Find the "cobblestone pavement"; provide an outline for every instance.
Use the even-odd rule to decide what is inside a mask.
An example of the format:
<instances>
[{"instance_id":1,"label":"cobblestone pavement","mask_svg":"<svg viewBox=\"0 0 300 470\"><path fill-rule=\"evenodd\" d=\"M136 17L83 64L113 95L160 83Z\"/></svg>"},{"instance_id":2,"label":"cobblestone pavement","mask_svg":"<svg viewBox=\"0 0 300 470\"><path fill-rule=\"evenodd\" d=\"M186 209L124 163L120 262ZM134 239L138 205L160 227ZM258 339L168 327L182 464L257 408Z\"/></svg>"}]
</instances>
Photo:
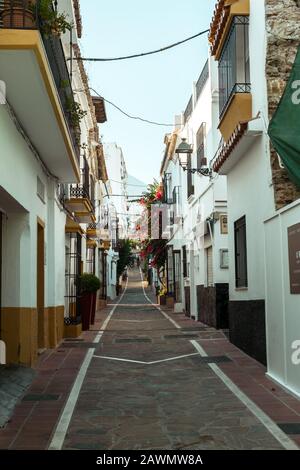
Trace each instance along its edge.
<instances>
[{"instance_id":1,"label":"cobblestone pavement","mask_svg":"<svg viewBox=\"0 0 300 470\"><path fill-rule=\"evenodd\" d=\"M0 448L21 449L43 449L60 439L63 449L133 450L150 449L179 450L200 449L273 449L294 448L299 441L300 403L266 378L264 367L247 356L228 341L224 334L165 308L161 311L153 304L154 298L150 289L146 289L147 299L144 294L139 271L130 272L129 287L112 313L113 305L98 313L98 318L93 331L85 333L79 342L64 342L56 352L49 352L39 365L39 375L26 398L20 403L10 424L0 432ZM93 356L86 371L78 399L70 392L79 370L84 364L89 350ZM76 405L70 421L65 428L65 435L57 424L62 412ZM39 399L33 394L42 394L46 400ZM289 428L293 423L295 428L292 434ZM281 428L291 435L286 435Z\"/></svg>"}]
</instances>

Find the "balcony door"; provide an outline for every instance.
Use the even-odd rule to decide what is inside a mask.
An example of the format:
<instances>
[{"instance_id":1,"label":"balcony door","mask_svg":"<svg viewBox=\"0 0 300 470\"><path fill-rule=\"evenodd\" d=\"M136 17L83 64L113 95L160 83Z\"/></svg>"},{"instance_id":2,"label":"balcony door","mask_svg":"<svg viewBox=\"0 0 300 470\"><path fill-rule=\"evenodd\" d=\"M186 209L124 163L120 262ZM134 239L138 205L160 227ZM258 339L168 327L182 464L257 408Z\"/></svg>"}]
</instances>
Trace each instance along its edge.
<instances>
[{"instance_id":1,"label":"balcony door","mask_svg":"<svg viewBox=\"0 0 300 470\"><path fill-rule=\"evenodd\" d=\"M181 278L182 274L181 267L181 252L179 251L174 251L174 292L175 302L179 304L182 300L181 289Z\"/></svg>"}]
</instances>

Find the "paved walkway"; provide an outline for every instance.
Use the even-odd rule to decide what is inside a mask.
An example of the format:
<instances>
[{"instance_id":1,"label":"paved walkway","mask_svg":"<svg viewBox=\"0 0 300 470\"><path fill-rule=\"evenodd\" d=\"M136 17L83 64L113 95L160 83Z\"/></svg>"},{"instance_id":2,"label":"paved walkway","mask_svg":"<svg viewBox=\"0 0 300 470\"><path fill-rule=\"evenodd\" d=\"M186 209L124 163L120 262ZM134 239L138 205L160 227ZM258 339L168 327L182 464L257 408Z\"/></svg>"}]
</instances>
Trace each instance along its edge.
<instances>
[{"instance_id":1,"label":"paved walkway","mask_svg":"<svg viewBox=\"0 0 300 470\"><path fill-rule=\"evenodd\" d=\"M66 341L57 350L47 352L38 365L38 375L30 390L16 409L13 419L0 434L0 448L21 449L43 449L47 448L111 450L132 449L296 449L300 441L300 402L269 381L265 375L265 368L239 350L229 342L222 332L206 327L168 309L160 310L154 303L154 298L149 289L143 290L139 271L130 272L129 286L118 304L99 312L94 331L84 333L80 341Z\"/></svg>"}]
</instances>

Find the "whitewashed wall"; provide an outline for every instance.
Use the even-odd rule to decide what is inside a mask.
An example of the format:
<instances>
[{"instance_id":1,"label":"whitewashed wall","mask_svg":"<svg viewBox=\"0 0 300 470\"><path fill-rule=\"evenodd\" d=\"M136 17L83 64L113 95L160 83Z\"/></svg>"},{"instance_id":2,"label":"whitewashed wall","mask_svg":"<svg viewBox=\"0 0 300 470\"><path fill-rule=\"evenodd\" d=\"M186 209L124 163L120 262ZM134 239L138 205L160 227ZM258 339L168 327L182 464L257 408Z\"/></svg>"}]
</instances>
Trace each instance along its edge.
<instances>
[{"instance_id":1,"label":"whitewashed wall","mask_svg":"<svg viewBox=\"0 0 300 470\"><path fill-rule=\"evenodd\" d=\"M300 397L300 364L292 362L292 355L295 351L292 346L294 342L300 340L300 294L290 294L289 254L288 249L288 228L300 223L300 201L296 201L266 220L264 226L264 239L266 259L266 313L267 345L268 375L289 389Z\"/></svg>"}]
</instances>

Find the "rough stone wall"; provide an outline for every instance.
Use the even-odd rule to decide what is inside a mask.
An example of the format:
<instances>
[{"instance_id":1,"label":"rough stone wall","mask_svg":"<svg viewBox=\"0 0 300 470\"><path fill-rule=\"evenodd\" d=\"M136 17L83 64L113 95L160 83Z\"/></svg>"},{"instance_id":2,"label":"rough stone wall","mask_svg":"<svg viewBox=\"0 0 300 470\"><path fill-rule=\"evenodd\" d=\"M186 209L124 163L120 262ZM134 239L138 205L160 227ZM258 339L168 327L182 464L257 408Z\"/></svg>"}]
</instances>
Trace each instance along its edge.
<instances>
[{"instance_id":1,"label":"rough stone wall","mask_svg":"<svg viewBox=\"0 0 300 470\"><path fill-rule=\"evenodd\" d=\"M268 88L268 95L269 117L272 117L277 107L289 77L300 41L299 27L300 23L300 0L265 0L266 14L267 46L266 72ZM275 202L276 208L279 209L299 198L300 198L300 189L295 186L290 180L285 170L280 167L276 153L271 144L271 163Z\"/></svg>"}]
</instances>

